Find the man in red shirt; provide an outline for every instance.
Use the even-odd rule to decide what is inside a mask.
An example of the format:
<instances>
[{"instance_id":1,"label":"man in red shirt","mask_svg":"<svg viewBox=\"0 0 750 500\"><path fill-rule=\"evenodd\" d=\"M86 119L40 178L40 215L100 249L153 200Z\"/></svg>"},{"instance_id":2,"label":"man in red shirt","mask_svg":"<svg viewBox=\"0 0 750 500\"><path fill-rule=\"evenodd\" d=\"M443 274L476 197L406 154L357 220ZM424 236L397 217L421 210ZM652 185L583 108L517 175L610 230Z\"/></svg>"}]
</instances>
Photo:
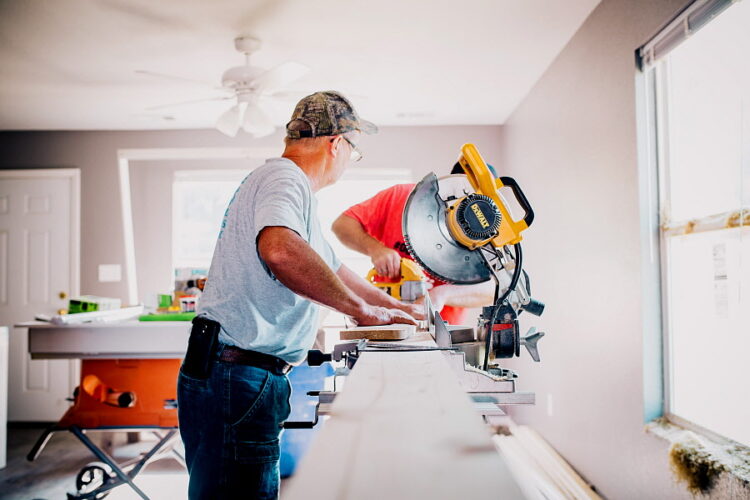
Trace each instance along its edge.
<instances>
[{"instance_id":1,"label":"man in red shirt","mask_svg":"<svg viewBox=\"0 0 750 500\"><path fill-rule=\"evenodd\" d=\"M401 257L411 259L405 244L402 226L402 216L407 199L415 184L398 184L384 190L367 200L351 207L341 214L333 223L332 230L344 245L370 257L378 275L398 280L400 270L400 261ZM470 285L455 285L432 279L428 275L428 280L432 287L429 291L430 298L436 310L439 310L443 319L450 324L466 324L465 308L480 307L492 304L494 296L494 284L491 280L485 283Z\"/></svg>"}]
</instances>

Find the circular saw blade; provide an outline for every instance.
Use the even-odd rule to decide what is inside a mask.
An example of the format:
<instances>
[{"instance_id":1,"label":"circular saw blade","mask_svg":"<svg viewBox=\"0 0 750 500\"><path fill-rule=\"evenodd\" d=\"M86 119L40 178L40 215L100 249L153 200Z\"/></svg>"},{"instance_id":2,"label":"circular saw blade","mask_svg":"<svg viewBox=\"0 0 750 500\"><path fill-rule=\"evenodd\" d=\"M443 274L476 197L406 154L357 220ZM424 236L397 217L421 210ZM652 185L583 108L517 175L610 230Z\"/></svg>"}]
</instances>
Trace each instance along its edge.
<instances>
[{"instance_id":1,"label":"circular saw blade","mask_svg":"<svg viewBox=\"0 0 750 500\"><path fill-rule=\"evenodd\" d=\"M405 242L410 254L425 270L429 274L445 282L459 284L474 284L484 282L490 279L490 272L479 250L472 251L456 242L449 232L446 220L446 203L440 198L438 179L434 173L430 173L417 184L407 199L403 215L403 227Z\"/></svg>"}]
</instances>

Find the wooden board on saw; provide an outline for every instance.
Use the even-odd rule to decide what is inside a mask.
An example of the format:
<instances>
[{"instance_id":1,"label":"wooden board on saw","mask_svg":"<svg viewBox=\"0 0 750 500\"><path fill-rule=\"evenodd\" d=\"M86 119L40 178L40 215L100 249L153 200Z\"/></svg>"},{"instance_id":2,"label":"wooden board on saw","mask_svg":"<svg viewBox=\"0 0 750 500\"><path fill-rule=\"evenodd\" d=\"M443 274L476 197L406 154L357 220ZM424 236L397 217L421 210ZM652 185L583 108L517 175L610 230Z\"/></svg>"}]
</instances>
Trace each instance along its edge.
<instances>
[{"instance_id":1,"label":"wooden board on saw","mask_svg":"<svg viewBox=\"0 0 750 500\"><path fill-rule=\"evenodd\" d=\"M363 352L347 379L343 391L339 392L331 406L328 419L312 442L284 495L285 500L321 500L338 499L379 500L425 499L518 500L525 498L514 478L506 458L497 453L484 424L466 393L458 384L456 374L442 352L394 352L387 349L380 353ZM434 341L424 345L434 347Z\"/></svg>"},{"instance_id":2,"label":"wooden board on saw","mask_svg":"<svg viewBox=\"0 0 750 500\"><path fill-rule=\"evenodd\" d=\"M409 338L414 335L416 328L414 325L399 324L393 324L389 325L367 326L349 328L345 330L340 330L340 340L356 340L360 339L389 341L398 340L404 340Z\"/></svg>"}]
</instances>

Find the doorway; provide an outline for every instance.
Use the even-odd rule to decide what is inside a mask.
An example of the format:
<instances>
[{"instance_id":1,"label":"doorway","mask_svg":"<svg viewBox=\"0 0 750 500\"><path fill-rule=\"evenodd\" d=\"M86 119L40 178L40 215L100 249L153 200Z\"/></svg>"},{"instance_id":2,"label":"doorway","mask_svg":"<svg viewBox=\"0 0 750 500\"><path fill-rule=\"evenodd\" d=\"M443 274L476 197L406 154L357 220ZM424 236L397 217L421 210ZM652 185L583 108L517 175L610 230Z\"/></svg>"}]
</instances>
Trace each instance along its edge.
<instances>
[{"instance_id":1,"label":"doorway","mask_svg":"<svg viewBox=\"0 0 750 500\"><path fill-rule=\"evenodd\" d=\"M57 421L69 406L68 399L77 383L78 360L31 360L28 352L27 329L11 327L15 324L32 320L38 314L52 315L67 307L69 297L79 295L80 257L80 170L67 168L50 169L0 170L0 325L10 327L8 394L8 421Z\"/></svg>"}]
</instances>

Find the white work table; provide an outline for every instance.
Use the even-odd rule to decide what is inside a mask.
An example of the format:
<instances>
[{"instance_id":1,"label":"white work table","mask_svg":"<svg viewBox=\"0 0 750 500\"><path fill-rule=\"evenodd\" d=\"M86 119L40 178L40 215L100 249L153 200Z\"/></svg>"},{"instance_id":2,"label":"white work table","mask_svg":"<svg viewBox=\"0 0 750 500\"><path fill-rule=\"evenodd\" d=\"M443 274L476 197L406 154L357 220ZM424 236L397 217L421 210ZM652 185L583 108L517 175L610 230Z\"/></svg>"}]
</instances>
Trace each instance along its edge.
<instances>
[{"instance_id":1,"label":"white work table","mask_svg":"<svg viewBox=\"0 0 750 500\"><path fill-rule=\"evenodd\" d=\"M141 322L133 320L129 321L108 323L89 323L73 325L55 325L47 322L33 321L14 325L19 328L28 328L28 349L32 359L40 359L141 358L175 358L182 359L186 350L191 324L186 321L153 321Z\"/></svg>"},{"instance_id":2,"label":"white work table","mask_svg":"<svg viewBox=\"0 0 750 500\"><path fill-rule=\"evenodd\" d=\"M495 450L488 428L473 408L469 396L460 388L455 374L440 351L426 352L364 352L346 380L346 387L336 398L331 408L330 417L316 437L298 470L281 494L282 500L313 499L481 499L490 498L517 499L524 498L501 455Z\"/></svg>"}]
</instances>

